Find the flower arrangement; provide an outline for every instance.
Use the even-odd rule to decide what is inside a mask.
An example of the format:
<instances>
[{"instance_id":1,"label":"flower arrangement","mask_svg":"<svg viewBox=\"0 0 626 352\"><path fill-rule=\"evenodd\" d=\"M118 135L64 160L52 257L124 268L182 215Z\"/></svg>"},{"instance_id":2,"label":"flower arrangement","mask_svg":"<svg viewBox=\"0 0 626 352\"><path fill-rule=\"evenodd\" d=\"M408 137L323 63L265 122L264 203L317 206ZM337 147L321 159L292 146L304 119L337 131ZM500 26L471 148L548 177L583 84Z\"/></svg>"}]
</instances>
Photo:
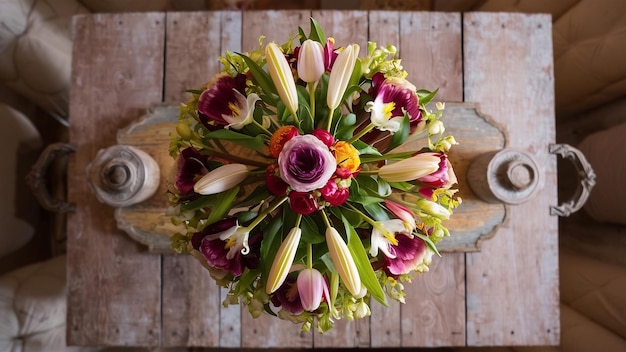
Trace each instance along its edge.
<instances>
[{"instance_id":1,"label":"flower arrangement","mask_svg":"<svg viewBox=\"0 0 626 352\"><path fill-rule=\"evenodd\" d=\"M336 49L333 38L327 38L317 22L312 18L309 36L302 30L285 44L264 44L261 36L259 49L246 54L227 52L220 59L224 69L198 90L190 90L192 98L180 107L180 117L169 150L177 160L177 174L170 193L172 220L181 230L172 237L172 249L195 256L219 285L229 288L229 297L223 304L245 304L255 318L264 312L301 324L303 332L316 327L321 333L332 328L334 320L344 317L350 320L370 315L370 297L386 305L389 298L404 302L403 282L410 281L414 274L428 271L438 241L449 234L443 223L461 200L455 197L456 176L446 154L456 142L452 136L444 136L444 127L440 119L445 105L437 102L435 113L426 108L437 92L418 90L408 81L393 46L382 48L373 43L368 43L367 56L359 58L360 47L355 44Z\"/></svg>"}]
</instances>

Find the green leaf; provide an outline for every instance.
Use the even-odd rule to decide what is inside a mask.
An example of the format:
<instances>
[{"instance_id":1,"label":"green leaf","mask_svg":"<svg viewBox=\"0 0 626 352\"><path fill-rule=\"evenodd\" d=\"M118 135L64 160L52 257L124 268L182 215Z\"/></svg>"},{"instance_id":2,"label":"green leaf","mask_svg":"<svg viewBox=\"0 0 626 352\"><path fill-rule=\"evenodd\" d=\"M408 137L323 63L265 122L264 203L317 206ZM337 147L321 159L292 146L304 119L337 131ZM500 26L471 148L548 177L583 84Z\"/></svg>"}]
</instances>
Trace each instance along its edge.
<instances>
[{"instance_id":1,"label":"green leaf","mask_svg":"<svg viewBox=\"0 0 626 352\"><path fill-rule=\"evenodd\" d=\"M200 209L209 207L213 203L213 199L214 197L210 195L211 196L202 196L194 200L189 202L182 205L181 206L181 211L185 212L188 211L194 211Z\"/></svg>"},{"instance_id":2,"label":"green leaf","mask_svg":"<svg viewBox=\"0 0 626 352\"><path fill-rule=\"evenodd\" d=\"M309 39L320 42L323 47L326 43L326 37L324 32L319 24L315 19L311 17L310 20L311 28L310 32Z\"/></svg>"},{"instance_id":3,"label":"green leaf","mask_svg":"<svg viewBox=\"0 0 626 352\"><path fill-rule=\"evenodd\" d=\"M378 187L377 192L380 196L385 198L389 196L392 192L391 187L388 182L381 178L377 178L377 185Z\"/></svg>"},{"instance_id":4,"label":"green leaf","mask_svg":"<svg viewBox=\"0 0 626 352\"><path fill-rule=\"evenodd\" d=\"M269 224L263 228L263 239L261 243L261 256L262 260L261 265L261 269L263 272L263 277L267 278L275 255L281 243L281 237L279 234L283 224L281 216L275 216Z\"/></svg>"},{"instance_id":5,"label":"green leaf","mask_svg":"<svg viewBox=\"0 0 626 352\"><path fill-rule=\"evenodd\" d=\"M234 293L237 296L243 295L250 290L248 289L256 279L259 273L259 270L255 269L256 270L246 269L242 274L236 286Z\"/></svg>"},{"instance_id":6,"label":"green leaf","mask_svg":"<svg viewBox=\"0 0 626 352\"><path fill-rule=\"evenodd\" d=\"M353 146L359 151L359 155L373 155L382 156L382 154L374 147L365 143L365 142L358 140L353 143Z\"/></svg>"},{"instance_id":7,"label":"green leaf","mask_svg":"<svg viewBox=\"0 0 626 352\"><path fill-rule=\"evenodd\" d=\"M382 221L389 220L389 216L386 211L379 203L375 204L367 204L363 206L365 210L374 220L378 221Z\"/></svg>"},{"instance_id":8,"label":"green leaf","mask_svg":"<svg viewBox=\"0 0 626 352\"><path fill-rule=\"evenodd\" d=\"M387 151L392 150L400 145L405 142L408 137L410 130L410 121L409 117L406 112L404 118L401 123L400 129L392 135L392 140L391 138L390 144L387 149Z\"/></svg>"},{"instance_id":9,"label":"green leaf","mask_svg":"<svg viewBox=\"0 0 626 352\"><path fill-rule=\"evenodd\" d=\"M347 246L354 260L361 279L362 284L367 288L370 295L383 305L388 306L387 300L383 290L370 263L368 255L362 243L355 230L346 218L342 216L342 220L348 237Z\"/></svg>"},{"instance_id":10,"label":"green leaf","mask_svg":"<svg viewBox=\"0 0 626 352\"><path fill-rule=\"evenodd\" d=\"M419 90L418 89L417 94L419 98L419 104L423 106L425 106L435 97L438 92L438 87L437 89L431 92L432 91L424 90Z\"/></svg>"},{"instance_id":11,"label":"green leaf","mask_svg":"<svg viewBox=\"0 0 626 352\"><path fill-rule=\"evenodd\" d=\"M207 219L207 223L211 224L218 221L222 219L227 215L231 208L234 199L239 191L240 187L236 186L226 191L216 194L214 198L214 204L209 215Z\"/></svg>"},{"instance_id":12,"label":"green leaf","mask_svg":"<svg viewBox=\"0 0 626 352\"><path fill-rule=\"evenodd\" d=\"M185 92L199 95L203 92L202 90L192 89L188 89L186 90L185 91Z\"/></svg>"},{"instance_id":13,"label":"green leaf","mask_svg":"<svg viewBox=\"0 0 626 352\"><path fill-rule=\"evenodd\" d=\"M324 242L325 238L324 234L320 232L319 226L317 224L311 216L303 216L300 226L302 230L302 241L307 243L316 244Z\"/></svg>"},{"instance_id":14,"label":"green leaf","mask_svg":"<svg viewBox=\"0 0 626 352\"><path fill-rule=\"evenodd\" d=\"M222 129L214 131L205 133L205 137L209 139L228 140L234 143L248 148L256 151L260 151L264 148L264 144L263 139L261 135L251 136L241 133L226 129Z\"/></svg>"},{"instance_id":15,"label":"green leaf","mask_svg":"<svg viewBox=\"0 0 626 352\"><path fill-rule=\"evenodd\" d=\"M426 242L426 243L431 250L440 257L441 257L441 255L438 251L435 244L432 241L429 237L419 233L416 233L415 235Z\"/></svg>"},{"instance_id":16,"label":"green leaf","mask_svg":"<svg viewBox=\"0 0 626 352\"><path fill-rule=\"evenodd\" d=\"M307 37L304 31L301 27L298 27L298 31L300 38L300 44L302 44L307 38Z\"/></svg>"},{"instance_id":17,"label":"green leaf","mask_svg":"<svg viewBox=\"0 0 626 352\"><path fill-rule=\"evenodd\" d=\"M236 53L242 57L259 86L264 92L277 94L275 86L272 80L270 75L261 67L249 57L240 53Z\"/></svg>"},{"instance_id":18,"label":"green leaf","mask_svg":"<svg viewBox=\"0 0 626 352\"><path fill-rule=\"evenodd\" d=\"M405 192L412 190L415 186L415 185L408 182L389 182L389 185L394 188Z\"/></svg>"}]
</instances>

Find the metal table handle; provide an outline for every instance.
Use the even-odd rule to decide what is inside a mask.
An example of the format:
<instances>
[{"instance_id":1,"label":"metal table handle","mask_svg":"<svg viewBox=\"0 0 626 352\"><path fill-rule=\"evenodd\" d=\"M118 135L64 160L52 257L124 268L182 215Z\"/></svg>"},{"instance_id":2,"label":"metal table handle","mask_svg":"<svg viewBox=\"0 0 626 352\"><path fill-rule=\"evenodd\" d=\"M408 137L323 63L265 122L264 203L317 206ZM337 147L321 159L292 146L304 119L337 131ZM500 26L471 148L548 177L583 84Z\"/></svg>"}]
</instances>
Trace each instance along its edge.
<instances>
[{"instance_id":1,"label":"metal table handle","mask_svg":"<svg viewBox=\"0 0 626 352\"><path fill-rule=\"evenodd\" d=\"M575 193L570 200L559 205L550 207L550 214L566 217L579 210L587 200L593 187L596 185L596 176L590 164L581 151L567 144L549 144L549 152L552 154L557 154L572 161L577 171L580 182Z\"/></svg>"},{"instance_id":2,"label":"metal table handle","mask_svg":"<svg viewBox=\"0 0 626 352\"><path fill-rule=\"evenodd\" d=\"M75 204L53 198L47 188L46 177L47 170L51 163L58 157L67 155L76 151L76 147L72 144L64 143L54 143L47 146L41 154L36 162L32 167L27 176L27 182L42 207L47 210L59 213L73 212L75 209Z\"/></svg>"}]
</instances>

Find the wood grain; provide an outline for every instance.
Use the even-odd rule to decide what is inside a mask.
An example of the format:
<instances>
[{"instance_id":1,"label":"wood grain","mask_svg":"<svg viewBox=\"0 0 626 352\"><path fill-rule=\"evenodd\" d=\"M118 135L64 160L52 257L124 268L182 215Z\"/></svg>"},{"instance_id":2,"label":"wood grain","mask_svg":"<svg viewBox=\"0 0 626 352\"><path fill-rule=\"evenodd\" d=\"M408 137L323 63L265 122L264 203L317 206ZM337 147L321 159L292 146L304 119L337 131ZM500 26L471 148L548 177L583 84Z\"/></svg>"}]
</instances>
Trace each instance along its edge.
<instances>
[{"instance_id":1,"label":"wood grain","mask_svg":"<svg viewBox=\"0 0 626 352\"><path fill-rule=\"evenodd\" d=\"M433 257L434 262L430 272L417 276L412 283L406 285L406 304L400 308L400 325L402 346L457 346L465 344L465 293L464 289L465 261L462 253L446 253L443 258ZM414 12L400 14L400 54L404 68L410 73L406 78L418 87L433 90L439 87L437 101L462 101L462 91L463 73L461 55L461 22L460 15L456 13L438 13Z\"/></svg>"},{"instance_id":2,"label":"wood grain","mask_svg":"<svg viewBox=\"0 0 626 352\"><path fill-rule=\"evenodd\" d=\"M163 75L164 15L158 13L144 14L97 15L75 17L70 112L70 139L78 149L69 161L68 184L68 199L77 205L76 212L68 214L67 272L68 284L68 302L67 339L69 345L121 345L158 346L160 341L161 301L161 257L147 253L115 226L112 207L99 203L89 189L85 168L94 158L98 150L114 144L117 131L136 119L148 106L161 101Z\"/></svg>"},{"instance_id":3,"label":"wood grain","mask_svg":"<svg viewBox=\"0 0 626 352\"><path fill-rule=\"evenodd\" d=\"M236 326L239 332L238 320L233 321L233 311L239 312L239 307L231 307L228 312L222 313L222 300L220 289L204 268L191 256L169 256L163 256L163 336L162 343L163 347L186 346L203 346L216 347L224 344L228 347L238 347L241 343L232 339L235 334L229 329ZM199 87L220 71L218 56L227 50L240 50L241 34L241 12L201 12L197 13L167 13L167 42L165 76L165 102L177 104L189 98L185 90ZM222 331L221 318L223 314L230 317L228 325Z\"/></svg>"},{"instance_id":4,"label":"wood grain","mask_svg":"<svg viewBox=\"0 0 626 352\"><path fill-rule=\"evenodd\" d=\"M556 157L548 154L548 144L554 142L555 135L554 114L554 84L550 16L541 15L468 13L464 16L464 41L465 101L481 102L481 110L506 128L508 137L507 147L518 148L532 155L540 165L543 177L537 197L523 204L508 207L506 221L494 237L482 244L481 253L467 253L467 345L557 345L559 340L558 245L558 219L549 215L549 207L556 199Z\"/></svg>"}]
</instances>

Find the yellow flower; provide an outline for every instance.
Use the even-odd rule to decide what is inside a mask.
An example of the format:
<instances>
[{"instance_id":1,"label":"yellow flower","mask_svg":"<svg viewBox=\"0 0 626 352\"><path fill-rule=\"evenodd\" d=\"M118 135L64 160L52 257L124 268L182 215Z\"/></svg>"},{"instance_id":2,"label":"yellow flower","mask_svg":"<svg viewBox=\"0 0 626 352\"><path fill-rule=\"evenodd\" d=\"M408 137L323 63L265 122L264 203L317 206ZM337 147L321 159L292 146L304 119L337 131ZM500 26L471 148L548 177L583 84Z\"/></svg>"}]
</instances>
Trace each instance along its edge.
<instances>
[{"instance_id":1,"label":"yellow flower","mask_svg":"<svg viewBox=\"0 0 626 352\"><path fill-rule=\"evenodd\" d=\"M356 172L359 168L360 164L359 152L353 145L344 141L338 141L333 147L333 154L337 162L337 166L348 170L352 173Z\"/></svg>"}]
</instances>

